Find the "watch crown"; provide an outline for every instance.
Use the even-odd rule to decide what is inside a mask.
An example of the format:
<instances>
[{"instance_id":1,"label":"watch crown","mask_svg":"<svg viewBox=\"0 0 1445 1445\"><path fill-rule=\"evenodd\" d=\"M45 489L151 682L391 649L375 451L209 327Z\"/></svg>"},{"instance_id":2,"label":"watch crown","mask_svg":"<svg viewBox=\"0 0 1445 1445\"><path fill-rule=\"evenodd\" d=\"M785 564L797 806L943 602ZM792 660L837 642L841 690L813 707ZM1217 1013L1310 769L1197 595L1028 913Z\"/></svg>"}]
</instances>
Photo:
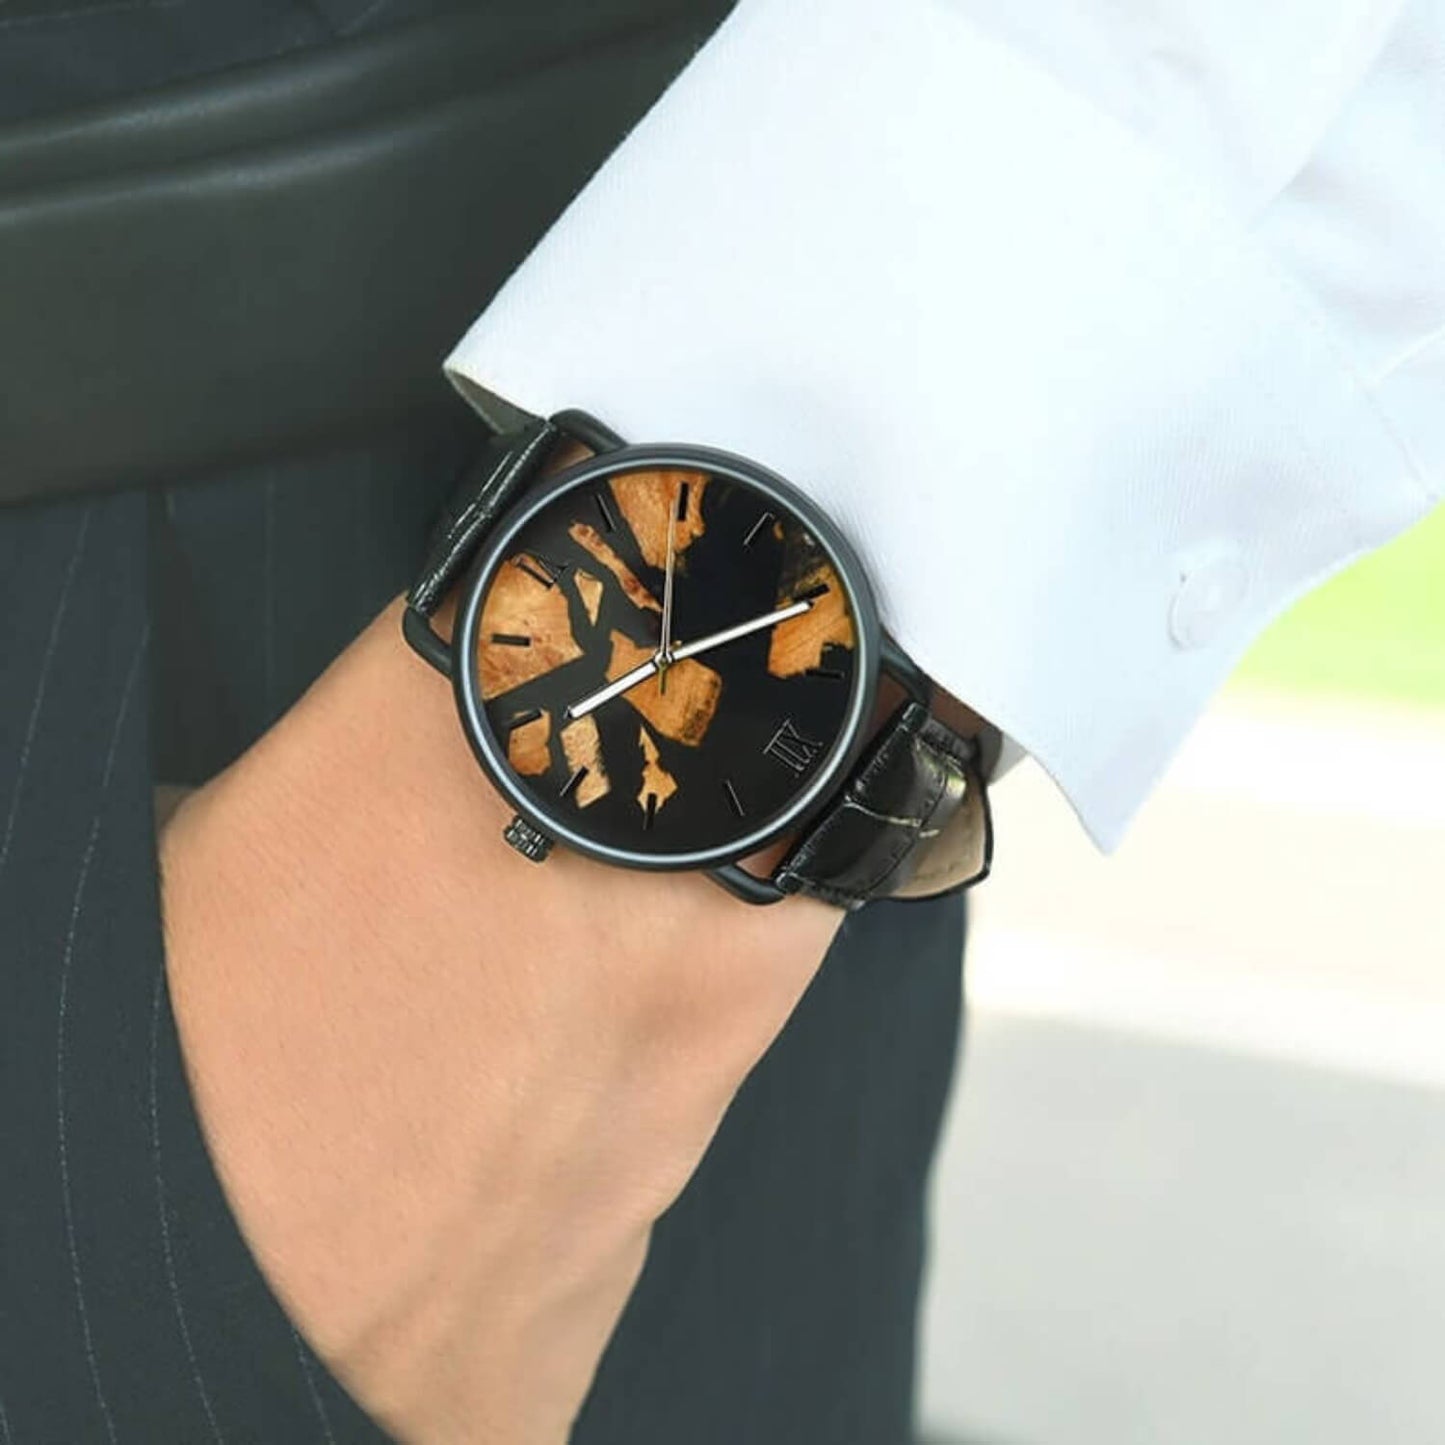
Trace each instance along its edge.
<instances>
[{"instance_id":1,"label":"watch crown","mask_svg":"<svg viewBox=\"0 0 1445 1445\"><path fill-rule=\"evenodd\" d=\"M552 837L536 828L518 814L504 829L503 838L506 843L529 860L540 863L546 859L555 843Z\"/></svg>"}]
</instances>

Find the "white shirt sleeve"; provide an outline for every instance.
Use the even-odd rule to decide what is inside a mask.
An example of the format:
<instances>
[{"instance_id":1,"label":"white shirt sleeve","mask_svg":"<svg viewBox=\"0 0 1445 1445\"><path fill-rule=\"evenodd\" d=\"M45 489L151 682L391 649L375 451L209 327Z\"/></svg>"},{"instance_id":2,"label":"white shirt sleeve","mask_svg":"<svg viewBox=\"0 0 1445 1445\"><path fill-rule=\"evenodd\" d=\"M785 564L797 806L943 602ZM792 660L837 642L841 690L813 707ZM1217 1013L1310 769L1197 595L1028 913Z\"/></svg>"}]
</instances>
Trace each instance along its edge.
<instances>
[{"instance_id":1,"label":"white shirt sleeve","mask_svg":"<svg viewBox=\"0 0 1445 1445\"><path fill-rule=\"evenodd\" d=\"M848 532L874 575L885 625L941 684L994 721L1050 771L1101 848L1113 848L1203 706L1262 627L1298 594L1423 516L1440 497L1445 468L1445 0L1156 0L1144 8L1087 0L745 0L521 266L448 360L451 377L485 411L491 392L539 414L580 405L634 440L709 443L752 456L806 488Z\"/></svg>"}]
</instances>

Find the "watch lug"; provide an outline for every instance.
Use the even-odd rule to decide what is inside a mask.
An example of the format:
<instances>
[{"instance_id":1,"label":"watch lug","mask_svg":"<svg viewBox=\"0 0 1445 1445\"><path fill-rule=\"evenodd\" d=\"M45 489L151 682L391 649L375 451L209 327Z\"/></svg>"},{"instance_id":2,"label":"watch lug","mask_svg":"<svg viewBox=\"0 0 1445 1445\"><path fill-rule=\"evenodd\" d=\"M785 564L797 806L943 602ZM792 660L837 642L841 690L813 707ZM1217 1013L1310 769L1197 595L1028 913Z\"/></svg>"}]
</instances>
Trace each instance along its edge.
<instances>
[{"instance_id":1,"label":"watch lug","mask_svg":"<svg viewBox=\"0 0 1445 1445\"><path fill-rule=\"evenodd\" d=\"M504 841L520 854L533 862L540 863L546 860L554 845L554 839L517 814L503 830Z\"/></svg>"},{"instance_id":2,"label":"watch lug","mask_svg":"<svg viewBox=\"0 0 1445 1445\"><path fill-rule=\"evenodd\" d=\"M408 643L421 657L445 676L450 676L451 670L450 646L433 628L429 618L413 605L408 604L403 615L403 633Z\"/></svg>"},{"instance_id":3,"label":"watch lug","mask_svg":"<svg viewBox=\"0 0 1445 1445\"><path fill-rule=\"evenodd\" d=\"M550 419L551 424L564 434L598 454L615 451L626 445L623 439L603 423L589 413L579 409L567 409L554 414Z\"/></svg>"},{"instance_id":4,"label":"watch lug","mask_svg":"<svg viewBox=\"0 0 1445 1445\"><path fill-rule=\"evenodd\" d=\"M771 878L761 878L748 872L735 863L708 870L708 876L716 883L741 901L756 905L768 905L782 900L786 895Z\"/></svg>"},{"instance_id":5,"label":"watch lug","mask_svg":"<svg viewBox=\"0 0 1445 1445\"><path fill-rule=\"evenodd\" d=\"M912 699L926 708L932 703L932 686L927 676L888 632L882 631L881 670L900 684Z\"/></svg>"}]
</instances>

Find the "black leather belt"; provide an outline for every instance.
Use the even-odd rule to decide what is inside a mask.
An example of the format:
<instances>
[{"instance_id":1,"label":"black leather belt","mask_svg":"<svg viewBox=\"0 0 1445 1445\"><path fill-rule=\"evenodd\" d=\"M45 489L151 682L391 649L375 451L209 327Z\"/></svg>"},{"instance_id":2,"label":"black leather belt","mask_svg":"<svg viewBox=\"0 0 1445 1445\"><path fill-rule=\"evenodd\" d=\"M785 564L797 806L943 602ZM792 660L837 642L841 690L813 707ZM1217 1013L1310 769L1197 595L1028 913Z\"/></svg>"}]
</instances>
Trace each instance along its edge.
<instances>
[{"instance_id":1,"label":"black leather belt","mask_svg":"<svg viewBox=\"0 0 1445 1445\"><path fill-rule=\"evenodd\" d=\"M381 418L452 405L438 367L467 324L727 10L726 0L591 0L585 4L487 0L452 15L143 94L120 103L0 128L0 505L96 488L178 480L252 457L374 429Z\"/></svg>"}]
</instances>

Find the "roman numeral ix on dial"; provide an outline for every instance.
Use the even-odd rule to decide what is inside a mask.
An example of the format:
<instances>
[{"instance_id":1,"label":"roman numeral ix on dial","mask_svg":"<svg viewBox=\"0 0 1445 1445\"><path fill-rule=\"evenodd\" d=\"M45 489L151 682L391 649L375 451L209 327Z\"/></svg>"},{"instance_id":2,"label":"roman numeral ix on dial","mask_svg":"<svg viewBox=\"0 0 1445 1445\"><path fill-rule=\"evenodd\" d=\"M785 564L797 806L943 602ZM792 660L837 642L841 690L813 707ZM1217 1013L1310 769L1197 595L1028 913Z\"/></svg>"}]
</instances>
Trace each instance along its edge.
<instances>
[{"instance_id":1,"label":"roman numeral ix on dial","mask_svg":"<svg viewBox=\"0 0 1445 1445\"><path fill-rule=\"evenodd\" d=\"M825 749L827 743L806 736L799 731L792 719L788 718L779 726L763 749L765 755L788 768L795 774L801 775Z\"/></svg>"}]
</instances>

